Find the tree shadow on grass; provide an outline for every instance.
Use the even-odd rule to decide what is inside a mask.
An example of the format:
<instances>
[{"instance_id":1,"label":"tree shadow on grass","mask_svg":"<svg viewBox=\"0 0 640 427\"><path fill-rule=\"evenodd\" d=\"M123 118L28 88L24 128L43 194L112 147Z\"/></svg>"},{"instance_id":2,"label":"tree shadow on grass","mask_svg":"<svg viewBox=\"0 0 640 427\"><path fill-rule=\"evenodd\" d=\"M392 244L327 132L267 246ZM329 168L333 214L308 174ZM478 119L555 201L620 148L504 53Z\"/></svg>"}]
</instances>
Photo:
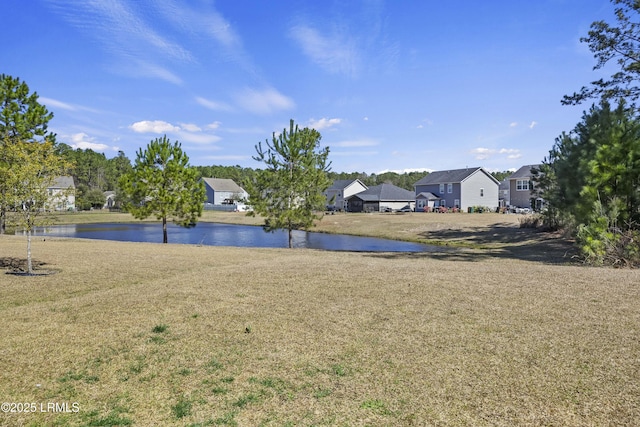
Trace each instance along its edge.
<instances>
[{"instance_id":1,"label":"tree shadow on grass","mask_svg":"<svg viewBox=\"0 0 640 427\"><path fill-rule=\"evenodd\" d=\"M422 232L419 236L429 242L438 242L443 244L444 250L433 252L399 253L389 253L369 254L373 257L393 259L405 258L410 259L428 258L438 260L476 262L482 261L490 258L499 258L523 260L548 264L569 264L576 263L576 251L573 242L556 233L544 232L536 229L520 228L503 224L493 224L486 227L459 229L441 229Z\"/></svg>"},{"instance_id":2,"label":"tree shadow on grass","mask_svg":"<svg viewBox=\"0 0 640 427\"><path fill-rule=\"evenodd\" d=\"M26 258L8 257L0 257L0 269L7 269L6 274L22 275L28 275L27 270L28 270ZM42 267L46 265L46 263L32 258L32 267L34 271L32 275L39 275L52 274L52 270L43 270Z\"/></svg>"}]
</instances>

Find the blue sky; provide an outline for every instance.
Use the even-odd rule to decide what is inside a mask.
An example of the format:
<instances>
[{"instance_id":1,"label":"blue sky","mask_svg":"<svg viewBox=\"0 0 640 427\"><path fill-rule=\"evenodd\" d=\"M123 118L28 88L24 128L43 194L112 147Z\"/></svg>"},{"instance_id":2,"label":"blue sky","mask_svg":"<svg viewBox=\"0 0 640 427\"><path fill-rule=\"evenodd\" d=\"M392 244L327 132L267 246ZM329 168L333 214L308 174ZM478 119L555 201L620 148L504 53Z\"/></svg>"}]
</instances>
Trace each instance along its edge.
<instances>
[{"instance_id":1,"label":"blue sky","mask_svg":"<svg viewBox=\"0 0 640 427\"><path fill-rule=\"evenodd\" d=\"M561 97L606 74L592 70L595 60L585 44L579 42L595 19L613 21L613 7L608 0L363 1L157 0L4 0L0 33L0 71L25 81L55 116L50 125L60 142L105 153L109 159L122 150L133 161L137 150L163 134L181 142L193 165L238 165L255 168L261 165L253 159L256 144L288 126L289 120L321 131L323 145L329 146L333 171L378 173L385 171L435 170L479 166L492 170L505 170L542 161L561 131L571 131L589 105L570 107L560 105Z\"/></svg>"}]
</instances>

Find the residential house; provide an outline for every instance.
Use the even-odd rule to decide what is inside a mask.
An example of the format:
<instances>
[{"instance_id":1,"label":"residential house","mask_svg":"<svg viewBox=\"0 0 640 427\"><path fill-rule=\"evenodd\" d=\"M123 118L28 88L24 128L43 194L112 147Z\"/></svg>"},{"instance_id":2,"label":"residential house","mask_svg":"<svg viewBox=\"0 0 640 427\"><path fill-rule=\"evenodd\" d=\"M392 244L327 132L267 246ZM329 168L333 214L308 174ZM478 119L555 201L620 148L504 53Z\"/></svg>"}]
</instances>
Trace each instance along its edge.
<instances>
[{"instance_id":1,"label":"residential house","mask_svg":"<svg viewBox=\"0 0 640 427\"><path fill-rule=\"evenodd\" d=\"M216 205L231 205L238 201L248 199L248 193L231 179L211 178L202 178L206 191L206 198L205 203Z\"/></svg>"},{"instance_id":2,"label":"residential house","mask_svg":"<svg viewBox=\"0 0 640 427\"><path fill-rule=\"evenodd\" d=\"M75 184L72 176L60 176L55 178L52 184L47 188L48 194L50 197L48 208L50 210L60 211L75 210Z\"/></svg>"},{"instance_id":3,"label":"residential house","mask_svg":"<svg viewBox=\"0 0 640 427\"><path fill-rule=\"evenodd\" d=\"M330 188L325 191L325 193L327 200L327 207L331 209L343 211L347 211L347 199L352 196L368 189L368 187L358 179L352 179L350 180L335 180Z\"/></svg>"},{"instance_id":4,"label":"residential house","mask_svg":"<svg viewBox=\"0 0 640 427\"><path fill-rule=\"evenodd\" d=\"M518 208L527 208L539 210L544 206L544 199L537 197L533 194L533 183L531 179L533 175L532 169L540 168L541 165L537 165L529 165L523 166L511 175L508 177L510 197L509 205Z\"/></svg>"},{"instance_id":5,"label":"residential house","mask_svg":"<svg viewBox=\"0 0 640 427\"><path fill-rule=\"evenodd\" d=\"M413 209L415 201L415 196L413 192L390 184L381 184L369 188L347 198L347 210L350 212L381 212L406 208Z\"/></svg>"},{"instance_id":6,"label":"residential house","mask_svg":"<svg viewBox=\"0 0 640 427\"><path fill-rule=\"evenodd\" d=\"M510 182L508 177L501 182L500 181L499 190L499 206L502 208L510 205Z\"/></svg>"},{"instance_id":7,"label":"residential house","mask_svg":"<svg viewBox=\"0 0 640 427\"><path fill-rule=\"evenodd\" d=\"M116 207L116 193L113 191L106 191L103 193L105 198L105 203L103 207L105 209L112 209Z\"/></svg>"},{"instance_id":8,"label":"residential house","mask_svg":"<svg viewBox=\"0 0 640 427\"><path fill-rule=\"evenodd\" d=\"M498 207L498 192L499 182L482 167L460 169L431 172L414 184L416 201L422 204L416 206L417 211L423 210L429 201L427 198L417 198L422 193L430 193L440 199L433 199L434 205L437 200L440 206L451 208L458 208L465 211L471 207L478 206L487 207L494 210Z\"/></svg>"},{"instance_id":9,"label":"residential house","mask_svg":"<svg viewBox=\"0 0 640 427\"><path fill-rule=\"evenodd\" d=\"M416 200L416 211L423 211L430 210L437 206L440 206L440 202L441 198L437 196L430 192L421 192L415 196Z\"/></svg>"}]
</instances>

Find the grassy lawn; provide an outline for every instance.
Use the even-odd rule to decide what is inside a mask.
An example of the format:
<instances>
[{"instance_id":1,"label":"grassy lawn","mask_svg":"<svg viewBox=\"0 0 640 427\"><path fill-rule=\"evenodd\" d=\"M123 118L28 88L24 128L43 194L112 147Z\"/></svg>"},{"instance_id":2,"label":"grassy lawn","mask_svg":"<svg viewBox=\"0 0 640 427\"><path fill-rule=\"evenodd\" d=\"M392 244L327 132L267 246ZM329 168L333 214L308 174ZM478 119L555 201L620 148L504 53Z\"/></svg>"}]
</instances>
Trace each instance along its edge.
<instances>
[{"instance_id":1,"label":"grassy lawn","mask_svg":"<svg viewBox=\"0 0 640 427\"><path fill-rule=\"evenodd\" d=\"M457 242L465 247L457 253L358 253L126 243L59 239L33 239L33 253L39 267L57 273L33 278L0 273L0 317L4 328L0 348L0 393L3 402L35 402L37 413L0 413L0 425L113 425L246 426L377 425L503 426L526 425L635 425L640 416L640 271L582 267L563 256L570 247L549 235L519 229L516 215L444 214L364 215L327 215L318 227L318 231L371 235L417 241ZM0 267L7 269L23 262L27 244L22 236L0 236ZM205 221L260 223L241 214L206 213ZM68 403L70 412L38 411L50 403Z\"/></svg>"}]
</instances>

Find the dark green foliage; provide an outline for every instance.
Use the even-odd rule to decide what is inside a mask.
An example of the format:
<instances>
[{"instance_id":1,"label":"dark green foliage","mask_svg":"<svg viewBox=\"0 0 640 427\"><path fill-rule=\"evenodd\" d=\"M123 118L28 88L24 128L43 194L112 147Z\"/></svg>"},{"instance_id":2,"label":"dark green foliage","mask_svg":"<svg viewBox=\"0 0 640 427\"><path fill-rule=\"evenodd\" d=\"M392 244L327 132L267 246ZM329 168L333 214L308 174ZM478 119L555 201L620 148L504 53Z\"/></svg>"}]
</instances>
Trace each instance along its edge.
<instances>
[{"instance_id":1,"label":"dark green foliage","mask_svg":"<svg viewBox=\"0 0 640 427\"><path fill-rule=\"evenodd\" d=\"M1 73L0 78L0 167L9 171L12 167L2 148L6 144L40 142L45 140L55 143L55 135L48 132L48 123L53 117L53 113L48 112L46 107L38 102L38 96L36 92L30 94L28 85L19 79ZM4 179L0 184L0 234L5 233L6 213L10 207L7 195L12 189L6 187Z\"/></svg>"},{"instance_id":2,"label":"dark green foliage","mask_svg":"<svg viewBox=\"0 0 640 427\"><path fill-rule=\"evenodd\" d=\"M245 181L245 186L248 193L250 202L254 209L249 215L259 214L265 217L264 229L269 232L278 229L289 230L289 247L292 248L292 230L307 229L313 226L314 220L321 218L315 213L324 211L326 199L323 193L331 183L327 174L330 166L328 162L329 147L320 148L321 134L314 129L305 128L300 130L291 119L289 130L284 129L280 135L273 134L271 142L265 140L266 150L260 142L256 147L257 155L254 159L265 164L266 169L257 171L254 179Z\"/></svg>"},{"instance_id":3,"label":"dark green foliage","mask_svg":"<svg viewBox=\"0 0 640 427\"><path fill-rule=\"evenodd\" d=\"M609 79L600 79L592 82L590 87L582 87L579 92L564 97L561 103L571 105L578 104L589 99L599 98L604 99L613 99L624 98L634 101L640 96L640 89L637 85L640 74L640 24L638 20L640 9L640 3L636 0L612 0L612 4L616 5L615 11L616 25L611 25L603 20L593 22L587 37L581 38L581 42L587 42L597 61L593 69L602 69L612 61L615 61L619 68Z\"/></svg>"},{"instance_id":4,"label":"dark green foliage","mask_svg":"<svg viewBox=\"0 0 640 427\"><path fill-rule=\"evenodd\" d=\"M90 189L83 185L76 188L76 208L80 210L100 209L105 205L106 199L104 192L97 188Z\"/></svg>"},{"instance_id":5,"label":"dark green foliage","mask_svg":"<svg viewBox=\"0 0 640 427\"><path fill-rule=\"evenodd\" d=\"M165 137L151 141L145 150L139 149L133 170L121 177L119 184L126 202L126 209L139 219L143 219L153 215L163 223L163 242L167 244L167 220L171 218L175 224L185 227L195 226L197 220L201 215L205 198L205 192L203 184L198 181L197 173L188 163L188 156L182 151L181 146L178 142L172 143Z\"/></svg>"},{"instance_id":6,"label":"dark green foliage","mask_svg":"<svg viewBox=\"0 0 640 427\"><path fill-rule=\"evenodd\" d=\"M2 73L0 77L0 140L4 140L6 136L9 140L18 139L25 142L42 141L46 137L53 142L55 136L47 132L48 123L53 117L53 113L48 112L47 107L38 103L38 96L36 92L30 94L28 85L19 79Z\"/></svg>"},{"instance_id":7,"label":"dark green foliage","mask_svg":"<svg viewBox=\"0 0 640 427\"><path fill-rule=\"evenodd\" d=\"M549 155L533 178L537 195L546 198L548 208L543 214L546 226L565 228L577 235L577 241L586 260L592 263L629 264L631 259L618 259L619 256L631 256L639 247L638 241L629 238L638 228L640 221L640 123L636 109L628 105L622 99L614 110L606 100L598 106L593 106L571 133L564 133L558 138ZM621 251L617 248L622 241L627 242L628 250Z\"/></svg>"},{"instance_id":8,"label":"dark green foliage","mask_svg":"<svg viewBox=\"0 0 640 427\"><path fill-rule=\"evenodd\" d=\"M102 191L117 191L119 178L132 170L131 162L122 151L119 151L117 156L108 160L104 154L95 152L90 149L78 149L74 150L69 146L60 142L56 147L58 153L71 163L73 167L69 173L73 176L77 187L85 186L88 189L98 189Z\"/></svg>"}]
</instances>

